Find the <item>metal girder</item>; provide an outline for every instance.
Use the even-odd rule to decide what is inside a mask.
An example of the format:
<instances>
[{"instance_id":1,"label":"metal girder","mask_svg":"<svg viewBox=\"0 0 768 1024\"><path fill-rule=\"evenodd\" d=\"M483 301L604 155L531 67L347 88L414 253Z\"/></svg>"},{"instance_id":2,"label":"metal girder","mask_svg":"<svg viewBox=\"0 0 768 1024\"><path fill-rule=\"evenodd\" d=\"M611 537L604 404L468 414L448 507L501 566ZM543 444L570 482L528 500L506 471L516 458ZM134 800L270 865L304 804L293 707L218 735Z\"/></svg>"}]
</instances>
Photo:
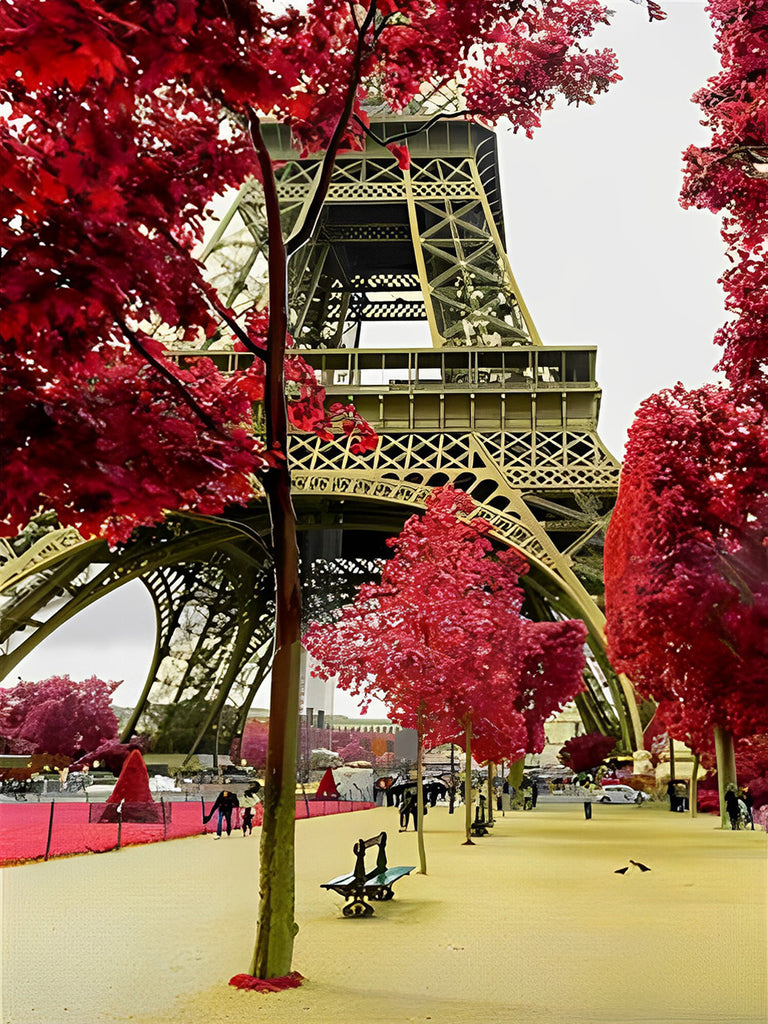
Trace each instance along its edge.
<instances>
[{"instance_id":1,"label":"metal girder","mask_svg":"<svg viewBox=\"0 0 768 1024\"><path fill-rule=\"evenodd\" d=\"M251 692L251 684L240 684L240 675L272 634L271 573L264 571L269 562L267 552L231 522L188 519L173 521L156 531L140 531L140 538L111 552L104 546L86 542L56 550L52 544L48 561L37 559L33 568L6 592L1 621L7 635L6 652L0 656L0 672L6 674L53 630L105 594L131 580L140 579L148 589L155 607L157 627L155 649L144 690L123 731L124 737L140 730L151 719L158 734L170 734L175 710L184 707L184 728L188 734L193 718L200 718L191 741L194 750L213 727L213 719L229 698L236 711ZM158 668L177 651L184 616L197 619L199 628L187 632L186 656L169 687L159 677ZM31 620L27 607L32 593L42 609L53 593L58 595L57 607L44 620ZM98 572L83 573L82 561L99 557ZM29 586L37 579L41 584L36 591ZM61 579L68 580L67 590L62 591ZM262 514L259 527L266 526Z\"/></svg>"},{"instance_id":2,"label":"metal girder","mask_svg":"<svg viewBox=\"0 0 768 1024\"><path fill-rule=\"evenodd\" d=\"M450 482L473 495L478 515L491 520L495 541L520 548L533 567L525 583L529 605L541 616L577 615L587 623L592 652L589 691L578 700L586 724L620 733L627 749L643 745L638 712L629 684L615 676L605 656L600 573L601 538L617 491L620 466L596 434L601 392L595 379L595 349L584 346L543 346L518 288L506 254L494 135L479 125L448 119L409 139L411 168L402 172L384 146L369 139L363 152L340 153L315 238L301 250L289 269L292 331L331 401L351 399L380 435L374 453L355 455L347 438L328 445L314 436L293 434L289 450L297 509L306 526L397 533L406 515L423 508L429 489ZM194 682L198 663L192 659L172 706L180 707L192 689L201 708L195 744L219 722L236 678L244 695L235 719L242 728L244 708L268 661L268 595L255 584L259 558L244 559L237 533L220 524L221 562L167 546L153 555L150 535L141 559L127 553L87 584L54 560L39 577L47 594L69 587L71 601L87 602L132 574L146 579L159 615L158 644L144 704L150 708L152 686L186 600L174 592L171 564L204 564L210 593L203 634L218 641L219 658L208 659L217 680L211 690ZM218 283L238 311L263 301L264 241L260 187L246 184L206 250ZM289 231L304 216L319 166L318 158L299 160L284 126L264 124L265 136L280 167L277 176L284 228ZM361 346L361 324L368 320L413 320L424 314L434 347L372 350ZM10 604L32 630L43 603L18 591ZM225 373L248 364L252 356L212 347L206 352ZM373 124L383 140L419 125L417 120L390 118ZM245 590L224 568L229 564L249 582ZM341 562L350 587L360 573ZM171 356L186 359L195 351L177 349Z\"/></svg>"}]
</instances>

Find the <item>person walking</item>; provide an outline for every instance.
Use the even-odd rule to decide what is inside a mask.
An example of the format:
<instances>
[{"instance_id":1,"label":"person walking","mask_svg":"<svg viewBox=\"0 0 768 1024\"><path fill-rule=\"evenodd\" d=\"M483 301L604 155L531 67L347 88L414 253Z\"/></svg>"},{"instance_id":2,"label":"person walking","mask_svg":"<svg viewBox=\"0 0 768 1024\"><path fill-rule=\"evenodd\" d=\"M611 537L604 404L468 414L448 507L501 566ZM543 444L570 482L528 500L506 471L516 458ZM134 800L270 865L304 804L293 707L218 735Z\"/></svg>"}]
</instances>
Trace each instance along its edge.
<instances>
[{"instance_id":1,"label":"person walking","mask_svg":"<svg viewBox=\"0 0 768 1024\"><path fill-rule=\"evenodd\" d=\"M754 831L753 804L753 799L747 785L741 789L742 798L746 811L746 822Z\"/></svg>"},{"instance_id":2,"label":"person walking","mask_svg":"<svg viewBox=\"0 0 768 1024\"><path fill-rule=\"evenodd\" d=\"M253 824L253 812L255 807L262 799L260 795L261 789L261 784L256 780L244 793L239 802L243 810L242 827L243 837L252 834Z\"/></svg>"},{"instance_id":3,"label":"person walking","mask_svg":"<svg viewBox=\"0 0 768 1024\"><path fill-rule=\"evenodd\" d=\"M739 830L740 810L738 797L735 784L731 782L727 788L725 795L725 807L730 820L732 830Z\"/></svg>"},{"instance_id":4,"label":"person walking","mask_svg":"<svg viewBox=\"0 0 768 1024\"><path fill-rule=\"evenodd\" d=\"M234 792L227 790L223 790L217 797L209 813L202 819L206 824L212 817L214 812L218 811L217 832L215 839L221 839L223 822L226 822L226 832L228 836L231 834L232 822L232 813L239 805L239 801L237 796Z\"/></svg>"},{"instance_id":5,"label":"person walking","mask_svg":"<svg viewBox=\"0 0 768 1024\"><path fill-rule=\"evenodd\" d=\"M409 820L413 817L414 830L417 828L417 796L415 790L407 789L403 795L403 799L400 811L400 831L407 831Z\"/></svg>"},{"instance_id":6,"label":"person walking","mask_svg":"<svg viewBox=\"0 0 768 1024\"><path fill-rule=\"evenodd\" d=\"M667 787L667 793L670 803L670 812L678 812L678 798L676 792L674 779L670 778Z\"/></svg>"}]
</instances>

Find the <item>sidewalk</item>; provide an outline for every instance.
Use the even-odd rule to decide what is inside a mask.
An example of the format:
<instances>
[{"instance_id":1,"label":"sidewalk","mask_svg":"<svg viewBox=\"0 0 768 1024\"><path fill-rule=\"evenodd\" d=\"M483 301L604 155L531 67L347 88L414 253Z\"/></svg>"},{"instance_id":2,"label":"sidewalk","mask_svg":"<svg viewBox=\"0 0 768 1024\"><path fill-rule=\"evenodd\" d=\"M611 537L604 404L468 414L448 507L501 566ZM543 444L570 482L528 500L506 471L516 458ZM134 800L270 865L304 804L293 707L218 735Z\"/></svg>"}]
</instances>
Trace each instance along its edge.
<instances>
[{"instance_id":1,"label":"sidewalk","mask_svg":"<svg viewBox=\"0 0 768 1024\"><path fill-rule=\"evenodd\" d=\"M352 867L354 840L387 830L390 865L417 864L415 835L398 833L396 808L384 808L297 823L297 936L294 965L307 979L302 988L268 996L228 988L228 977L248 969L258 897L257 839L200 837L2 871L3 943L2 1024L232 1024L261 1019L276 1024L374 1024L433 1021L437 1024L704 1024L766 1024L768 840L764 832L722 832L715 817L674 815L657 806L598 806L588 822L580 805L551 804L527 813L507 813L488 837L463 848L462 817L438 806L426 817L428 876L413 874L397 883L395 900L377 905L374 918L343 919L341 899L318 885ZM653 869L615 874L632 858Z\"/></svg>"}]
</instances>

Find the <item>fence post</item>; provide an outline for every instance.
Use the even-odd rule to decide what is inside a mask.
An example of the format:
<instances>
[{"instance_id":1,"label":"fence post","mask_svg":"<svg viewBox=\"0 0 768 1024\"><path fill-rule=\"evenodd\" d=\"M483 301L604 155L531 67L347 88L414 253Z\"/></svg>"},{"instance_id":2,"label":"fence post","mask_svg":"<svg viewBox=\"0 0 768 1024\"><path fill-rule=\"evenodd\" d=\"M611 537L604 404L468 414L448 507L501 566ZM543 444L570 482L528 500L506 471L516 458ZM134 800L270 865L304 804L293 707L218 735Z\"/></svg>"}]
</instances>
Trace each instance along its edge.
<instances>
[{"instance_id":1,"label":"fence post","mask_svg":"<svg viewBox=\"0 0 768 1024\"><path fill-rule=\"evenodd\" d=\"M50 809L47 838L46 847L44 860L47 862L49 859L49 855L51 842L55 803L52 798Z\"/></svg>"},{"instance_id":2,"label":"fence post","mask_svg":"<svg viewBox=\"0 0 768 1024\"><path fill-rule=\"evenodd\" d=\"M163 797L161 797L160 800L163 822L164 836L163 835L164 840L167 839L167 833L166 810L165 803Z\"/></svg>"},{"instance_id":3,"label":"fence post","mask_svg":"<svg viewBox=\"0 0 768 1024\"><path fill-rule=\"evenodd\" d=\"M119 850L121 849L121 838L122 816L122 812L124 801L125 800L121 800L117 807L116 813L117 813L118 828L117 835L117 845L116 849Z\"/></svg>"}]
</instances>

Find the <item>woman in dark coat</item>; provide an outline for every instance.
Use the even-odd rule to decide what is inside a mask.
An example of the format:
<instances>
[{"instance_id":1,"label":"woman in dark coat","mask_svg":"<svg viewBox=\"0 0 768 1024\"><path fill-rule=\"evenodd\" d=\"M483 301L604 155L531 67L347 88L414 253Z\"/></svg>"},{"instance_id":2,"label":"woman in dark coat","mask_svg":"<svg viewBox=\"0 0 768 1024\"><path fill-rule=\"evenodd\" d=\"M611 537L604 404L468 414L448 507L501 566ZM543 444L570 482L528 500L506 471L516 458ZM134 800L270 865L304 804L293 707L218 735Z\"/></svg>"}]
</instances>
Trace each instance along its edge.
<instances>
[{"instance_id":1,"label":"woman in dark coat","mask_svg":"<svg viewBox=\"0 0 768 1024\"><path fill-rule=\"evenodd\" d=\"M732 830L739 830L740 812L738 796L734 785L730 783L725 794L725 805L730 821Z\"/></svg>"},{"instance_id":2,"label":"woman in dark coat","mask_svg":"<svg viewBox=\"0 0 768 1024\"><path fill-rule=\"evenodd\" d=\"M231 820L234 809L239 806L239 801L237 796L234 792L227 790L223 790L217 797L209 813L202 819L207 823L218 809L217 834L215 838L220 839L222 831L222 825L225 820L226 824L226 830L228 837L231 833Z\"/></svg>"}]
</instances>

